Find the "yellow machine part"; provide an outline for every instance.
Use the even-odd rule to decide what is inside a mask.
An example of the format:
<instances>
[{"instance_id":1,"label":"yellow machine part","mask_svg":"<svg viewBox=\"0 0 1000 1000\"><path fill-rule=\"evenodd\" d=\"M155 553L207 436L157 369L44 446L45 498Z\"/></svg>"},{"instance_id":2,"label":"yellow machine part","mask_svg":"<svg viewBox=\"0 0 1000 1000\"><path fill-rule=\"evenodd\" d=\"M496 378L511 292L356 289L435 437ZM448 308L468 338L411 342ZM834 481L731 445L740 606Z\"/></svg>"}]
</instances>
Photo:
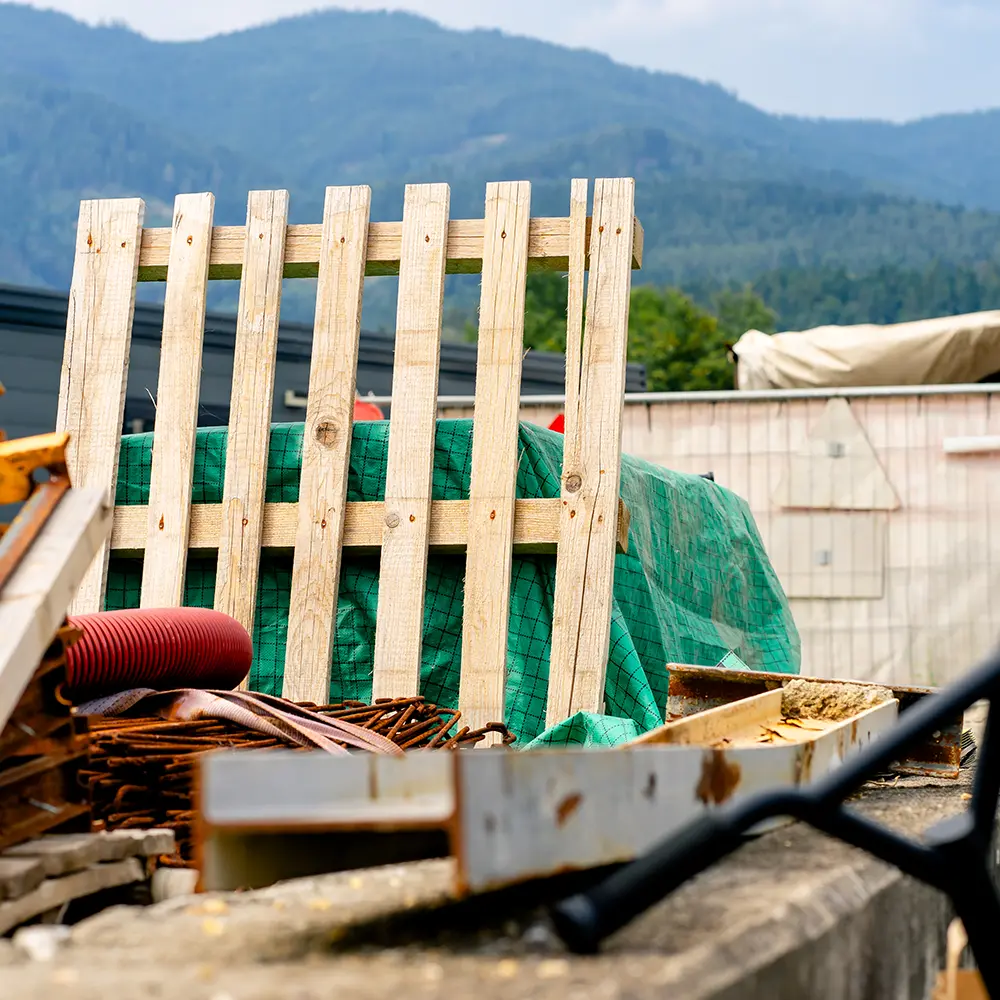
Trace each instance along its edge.
<instances>
[{"instance_id":1,"label":"yellow machine part","mask_svg":"<svg viewBox=\"0 0 1000 1000\"><path fill-rule=\"evenodd\" d=\"M66 433L50 433L12 440L0 440L0 505L22 502L29 498L37 485L33 477L35 470L61 468L65 466L65 451L70 436Z\"/></svg>"}]
</instances>

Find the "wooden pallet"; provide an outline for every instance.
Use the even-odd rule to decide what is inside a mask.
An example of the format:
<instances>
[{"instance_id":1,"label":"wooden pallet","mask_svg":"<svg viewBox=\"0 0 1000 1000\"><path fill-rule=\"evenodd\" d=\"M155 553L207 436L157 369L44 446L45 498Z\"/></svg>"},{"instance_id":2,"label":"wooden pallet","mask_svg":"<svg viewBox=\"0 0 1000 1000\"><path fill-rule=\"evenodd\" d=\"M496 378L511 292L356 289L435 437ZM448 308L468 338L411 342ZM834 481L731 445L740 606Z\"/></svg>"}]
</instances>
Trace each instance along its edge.
<instances>
[{"instance_id":1,"label":"wooden pallet","mask_svg":"<svg viewBox=\"0 0 1000 1000\"><path fill-rule=\"evenodd\" d=\"M89 200L81 205L57 425L71 434L68 465L74 482L115 494L136 281L167 281L149 506L116 510L113 537L85 579L73 607L76 614L100 610L110 549L143 553L142 606L177 606L182 599L186 560L192 546L219 550L215 606L252 630L261 546L294 549L283 695L298 701L327 701L342 549L376 547L382 553L374 660L374 697L416 695L418 690L428 547L467 551L460 707L473 729L503 717L512 552L519 546L557 550L548 722L602 708L608 654L614 557L625 529L618 491L631 270L641 265L642 231L635 217L632 179L597 180L592 218L587 218L588 182L573 181L567 218L531 218L528 183L488 184L483 220L451 220L448 185L407 185L401 223L371 223L368 186L328 188L322 225L288 225L288 193L280 190L250 193L245 227L214 227L212 194L183 194L176 199L172 229L144 229L142 200ZM526 274L532 269L569 271L565 456L561 499L516 500L517 440ZM466 501L431 501L444 274L482 272L482 287L470 498ZM393 393L384 503L345 503L364 276L399 274ZM265 504L264 492L282 278L319 278L298 504ZM192 508L191 493L207 282L214 278L241 278L223 504ZM584 325L584 271L590 269Z\"/></svg>"}]
</instances>

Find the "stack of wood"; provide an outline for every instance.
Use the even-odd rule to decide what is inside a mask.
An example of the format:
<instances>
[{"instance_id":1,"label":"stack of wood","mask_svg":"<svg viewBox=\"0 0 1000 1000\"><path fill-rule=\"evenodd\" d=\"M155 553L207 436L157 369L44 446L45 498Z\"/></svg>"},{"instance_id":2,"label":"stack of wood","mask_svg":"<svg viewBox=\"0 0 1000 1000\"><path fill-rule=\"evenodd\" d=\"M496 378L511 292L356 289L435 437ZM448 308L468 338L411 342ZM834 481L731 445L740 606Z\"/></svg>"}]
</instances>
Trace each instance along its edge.
<instances>
[{"instance_id":1,"label":"stack of wood","mask_svg":"<svg viewBox=\"0 0 1000 1000\"><path fill-rule=\"evenodd\" d=\"M174 851L174 837L170 831L150 830L105 833L49 834L0 852L0 935L34 918L60 917L66 907L78 900L147 881L156 856Z\"/></svg>"},{"instance_id":2,"label":"stack of wood","mask_svg":"<svg viewBox=\"0 0 1000 1000\"><path fill-rule=\"evenodd\" d=\"M86 766L88 752L87 719L72 715L70 704L64 694L66 677L66 649L80 634L63 623L0 733L0 851L49 831L89 831L91 823L90 810L80 773Z\"/></svg>"}]
</instances>

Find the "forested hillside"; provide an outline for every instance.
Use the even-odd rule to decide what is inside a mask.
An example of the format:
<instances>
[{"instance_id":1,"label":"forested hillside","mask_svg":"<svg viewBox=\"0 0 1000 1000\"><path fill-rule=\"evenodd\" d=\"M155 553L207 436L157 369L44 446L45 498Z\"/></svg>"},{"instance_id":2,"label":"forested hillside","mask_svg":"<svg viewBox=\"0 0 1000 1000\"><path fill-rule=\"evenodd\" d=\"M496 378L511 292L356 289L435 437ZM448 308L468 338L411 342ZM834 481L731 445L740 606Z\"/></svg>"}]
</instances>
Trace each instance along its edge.
<instances>
[{"instance_id":1,"label":"forested hillside","mask_svg":"<svg viewBox=\"0 0 1000 1000\"><path fill-rule=\"evenodd\" d=\"M326 184L370 182L375 219L398 219L407 180L446 180L452 184L452 217L480 216L487 179L530 179L534 214L565 214L571 176L630 175L637 177L637 210L645 228L645 263L635 286L680 287L711 310L720 290L751 288L785 329L825 322L887 321L999 305L1000 213L1000 112L947 116L900 126L877 122L812 121L766 114L719 88L675 75L633 69L596 54L488 31L456 32L411 15L332 10L198 42L159 43L121 27L89 27L61 14L0 2L0 281L66 287L79 198L101 195L140 195L147 200L147 224L165 224L176 191L214 190L219 224L242 223L247 189L282 186L292 191L292 221L318 221ZM476 309L477 282L467 279L448 282L449 335L460 335ZM373 285L364 322L392 329L394 282ZM308 320L312 307L309 287L291 290L285 312ZM235 286L213 292L214 306L235 305Z\"/></svg>"}]
</instances>

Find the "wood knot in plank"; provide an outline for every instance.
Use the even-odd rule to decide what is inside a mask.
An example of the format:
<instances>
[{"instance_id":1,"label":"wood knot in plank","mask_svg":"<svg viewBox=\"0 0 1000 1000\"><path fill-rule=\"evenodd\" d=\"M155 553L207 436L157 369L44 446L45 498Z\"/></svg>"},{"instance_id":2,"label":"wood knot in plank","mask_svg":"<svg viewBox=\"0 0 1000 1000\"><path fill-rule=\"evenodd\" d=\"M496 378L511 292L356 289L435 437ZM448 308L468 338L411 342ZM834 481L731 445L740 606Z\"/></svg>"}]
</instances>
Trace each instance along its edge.
<instances>
[{"instance_id":1,"label":"wood knot in plank","mask_svg":"<svg viewBox=\"0 0 1000 1000\"><path fill-rule=\"evenodd\" d=\"M574 493L579 491L582 486L582 477L577 474L572 474L567 476L565 482L565 489L569 492Z\"/></svg>"},{"instance_id":2,"label":"wood knot in plank","mask_svg":"<svg viewBox=\"0 0 1000 1000\"><path fill-rule=\"evenodd\" d=\"M317 425L314 433L316 441L323 447L328 448L332 447L335 443L338 437L338 429L335 423L328 421L323 421Z\"/></svg>"},{"instance_id":3,"label":"wood knot in plank","mask_svg":"<svg viewBox=\"0 0 1000 1000\"><path fill-rule=\"evenodd\" d=\"M390 528L394 528L398 526L400 522L399 514L393 511L386 514L385 521L386 526Z\"/></svg>"}]
</instances>

